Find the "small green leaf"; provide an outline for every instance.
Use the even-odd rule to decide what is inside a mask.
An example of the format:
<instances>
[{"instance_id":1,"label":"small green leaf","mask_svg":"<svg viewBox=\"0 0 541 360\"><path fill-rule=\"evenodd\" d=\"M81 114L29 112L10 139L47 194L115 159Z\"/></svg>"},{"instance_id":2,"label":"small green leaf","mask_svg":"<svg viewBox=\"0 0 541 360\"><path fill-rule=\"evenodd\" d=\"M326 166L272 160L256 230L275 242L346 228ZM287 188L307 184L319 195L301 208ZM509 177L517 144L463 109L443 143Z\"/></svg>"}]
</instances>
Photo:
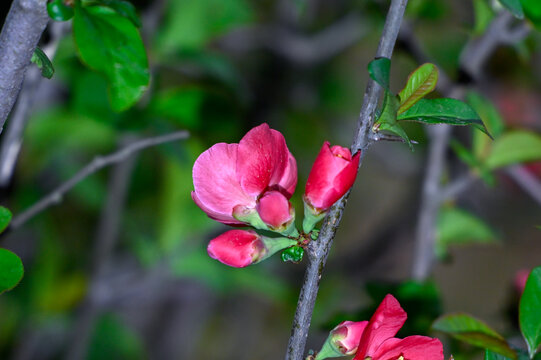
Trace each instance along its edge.
<instances>
[{"instance_id":1,"label":"small green leaf","mask_svg":"<svg viewBox=\"0 0 541 360\"><path fill-rule=\"evenodd\" d=\"M37 46L31 58L31 62L35 64L41 71L41 75L46 78L51 79L55 71L53 66L50 60L44 52Z\"/></svg>"},{"instance_id":2,"label":"small green leaf","mask_svg":"<svg viewBox=\"0 0 541 360\"><path fill-rule=\"evenodd\" d=\"M412 150L413 148L407 134L404 130L398 123L396 118L397 112L399 105L399 101L397 97L389 92L390 91L385 90L384 100L382 112L377 119L373 127L373 131L377 132L380 131L387 131L397 135L404 139L407 144L408 144Z\"/></svg>"},{"instance_id":3,"label":"small green leaf","mask_svg":"<svg viewBox=\"0 0 541 360\"><path fill-rule=\"evenodd\" d=\"M486 160L486 164L490 169L494 169L513 164L537 160L541 160L541 136L531 132L525 131L514 131L503 135L494 141L490 152Z\"/></svg>"},{"instance_id":4,"label":"small green leaf","mask_svg":"<svg viewBox=\"0 0 541 360\"><path fill-rule=\"evenodd\" d=\"M288 262L288 261L296 263L302 261L304 254L304 250L302 247L298 246L294 246L284 250L281 255L281 258L283 262Z\"/></svg>"},{"instance_id":5,"label":"small green leaf","mask_svg":"<svg viewBox=\"0 0 541 360\"><path fill-rule=\"evenodd\" d=\"M12 218L12 213L7 208L0 206L0 233L1 233L6 229L10 222Z\"/></svg>"},{"instance_id":6,"label":"small green leaf","mask_svg":"<svg viewBox=\"0 0 541 360\"><path fill-rule=\"evenodd\" d=\"M520 0L499 0L499 2L517 18L519 19L523 19L524 17L524 12Z\"/></svg>"},{"instance_id":7,"label":"small green leaf","mask_svg":"<svg viewBox=\"0 0 541 360\"><path fill-rule=\"evenodd\" d=\"M484 360L509 360L509 358L497 353L491 351L487 349L486 348Z\"/></svg>"},{"instance_id":8,"label":"small green leaf","mask_svg":"<svg viewBox=\"0 0 541 360\"><path fill-rule=\"evenodd\" d=\"M479 35L483 34L486 30L494 17L494 12L486 0L474 0L473 3L475 17L475 21L474 34Z\"/></svg>"},{"instance_id":9,"label":"small green leaf","mask_svg":"<svg viewBox=\"0 0 541 360\"><path fill-rule=\"evenodd\" d=\"M519 304L519 318L520 328L528 347L530 358L533 358L541 344L541 266L532 270L529 276Z\"/></svg>"},{"instance_id":10,"label":"small green leaf","mask_svg":"<svg viewBox=\"0 0 541 360\"><path fill-rule=\"evenodd\" d=\"M398 121L417 121L429 124L439 124L439 123L464 126L465 125L472 125L490 136L478 114L467 104L458 100L450 98L440 98L436 99L421 99L409 109L403 113L398 115Z\"/></svg>"},{"instance_id":11,"label":"small green leaf","mask_svg":"<svg viewBox=\"0 0 541 360\"><path fill-rule=\"evenodd\" d=\"M514 350L511 349L503 337L488 326L483 322L467 314L462 313L446 314L433 322L432 329L441 331L457 339L478 347L485 348L514 360L517 356Z\"/></svg>"},{"instance_id":12,"label":"small green leaf","mask_svg":"<svg viewBox=\"0 0 541 360\"><path fill-rule=\"evenodd\" d=\"M483 163L477 158L474 155L470 150L464 147L461 143L454 139L451 139L450 145L460 159L466 163L471 169L478 173L486 184L490 186L495 186L496 181L493 175L490 170L486 168L485 164Z\"/></svg>"},{"instance_id":13,"label":"small green leaf","mask_svg":"<svg viewBox=\"0 0 541 360\"><path fill-rule=\"evenodd\" d=\"M522 6L524 11L525 17L529 19L538 29L541 29L541 1L537 0L520 0Z\"/></svg>"},{"instance_id":14,"label":"small green leaf","mask_svg":"<svg viewBox=\"0 0 541 360\"><path fill-rule=\"evenodd\" d=\"M478 114L490 133L494 138L498 138L504 131L505 127L503 119L494 105L486 98L480 95L479 93L471 91L467 94L466 99L467 101ZM485 159L487 156L493 143L489 138L474 130L473 137L473 149L475 156L479 159Z\"/></svg>"},{"instance_id":15,"label":"small green leaf","mask_svg":"<svg viewBox=\"0 0 541 360\"><path fill-rule=\"evenodd\" d=\"M406 86L399 92L400 106L398 110L399 115L411 107L422 98L434 90L438 80L438 68L433 64L427 63L422 65L409 75Z\"/></svg>"},{"instance_id":16,"label":"small green leaf","mask_svg":"<svg viewBox=\"0 0 541 360\"><path fill-rule=\"evenodd\" d=\"M106 6L111 8L120 15L121 15L128 19L137 27L141 27L141 22L137 14L136 10L134 6L131 2L122 0L102 0L101 3Z\"/></svg>"},{"instance_id":17,"label":"small green leaf","mask_svg":"<svg viewBox=\"0 0 541 360\"><path fill-rule=\"evenodd\" d=\"M80 57L89 67L101 73L107 78L109 86L109 95L112 107L116 111L122 111L132 106L139 100L149 83L149 74L146 53L139 32L131 21L105 6L90 6L84 7L76 3L73 29L76 43Z\"/></svg>"},{"instance_id":18,"label":"small green leaf","mask_svg":"<svg viewBox=\"0 0 541 360\"><path fill-rule=\"evenodd\" d=\"M47 11L49 15L53 20L58 21L66 21L70 19L74 16L74 12L73 8L65 4L63 0L54 0L47 4Z\"/></svg>"},{"instance_id":19,"label":"small green leaf","mask_svg":"<svg viewBox=\"0 0 541 360\"><path fill-rule=\"evenodd\" d=\"M479 218L464 210L452 207L441 208L438 216L436 234L436 243L435 250L438 256L444 256L447 252L447 248L452 245L460 245L476 243L490 243L497 240L497 236L489 226Z\"/></svg>"},{"instance_id":20,"label":"small green leaf","mask_svg":"<svg viewBox=\"0 0 541 360\"><path fill-rule=\"evenodd\" d=\"M20 282L24 274L24 270L22 262L19 257L12 252L8 250L0 248L0 294L13 288Z\"/></svg>"},{"instance_id":21,"label":"small green leaf","mask_svg":"<svg viewBox=\"0 0 541 360\"><path fill-rule=\"evenodd\" d=\"M381 57L375 59L368 64L368 70L371 78L386 90L389 91L390 85L390 72L391 60L385 57Z\"/></svg>"}]
</instances>

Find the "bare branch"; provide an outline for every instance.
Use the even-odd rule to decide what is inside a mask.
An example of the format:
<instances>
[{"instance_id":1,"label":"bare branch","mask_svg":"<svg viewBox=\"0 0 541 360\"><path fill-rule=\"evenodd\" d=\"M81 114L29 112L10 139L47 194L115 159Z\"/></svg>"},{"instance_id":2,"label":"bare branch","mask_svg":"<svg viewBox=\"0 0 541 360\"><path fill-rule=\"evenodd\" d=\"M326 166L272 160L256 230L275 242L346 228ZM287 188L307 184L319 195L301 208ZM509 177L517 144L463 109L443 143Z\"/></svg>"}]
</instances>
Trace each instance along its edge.
<instances>
[{"instance_id":1,"label":"bare branch","mask_svg":"<svg viewBox=\"0 0 541 360\"><path fill-rule=\"evenodd\" d=\"M332 243L340 222L349 194L349 192L333 206L324 220L318 239L309 244L307 253L309 261L302 288L300 293L291 333L285 358L287 360L302 360L312 316L322 274ZM359 118L357 132L351 148L353 152L361 151L361 162L371 142L369 132L373 122L373 115L376 109L382 89L370 79L367 85ZM407 3L407 0L392 0L376 55L376 57L385 57L390 58L397 38Z\"/></svg>"},{"instance_id":2,"label":"bare branch","mask_svg":"<svg viewBox=\"0 0 541 360\"><path fill-rule=\"evenodd\" d=\"M14 217L8 229L14 230L20 227L29 220L49 207L60 202L63 196L76 185L90 175L103 168L126 160L133 154L147 148L174 141L188 138L189 134L187 131L178 131L170 134L143 139L131 144L116 152L102 157L97 157L67 181L59 186L52 192L40 200L32 206L20 214Z\"/></svg>"},{"instance_id":3,"label":"bare branch","mask_svg":"<svg viewBox=\"0 0 541 360\"><path fill-rule=\"evenodd\" d=\"M416 243L412 271L412 276L418 280L425 280L429 275L434 259L434 247L437 215L442 201L457 190L461 191L467 187L462 184L454 184L443 190L440 184L442 174L445 167L445 150L447 150L451 129L448 125L435 128L429 127L430 141L429 152L425 175L416 231ZM507 34L512 33L514 37L518 33L524 36L528 33L522 30L520 25L516 28L510 28L512 17L508 12L504 11L491 23L482 37L473 39L465 47L460 58L460 66L475 79L482 78L482 67L494 50L502 44L506 44ZM420 62L427 62L427 57L410 29L408 33L404 33L401 40L406 43L408 49L413 50L412 55ZM438 87L445 96L456 98L463 98L464 88L448 82L448 78L440 67L440 77L445 79L443 84Z\"/></svg>"},{"instance_id":4,"label":"bare branch","mask_svg":"<svg viewBox=\"0 0 541 360\"><path fill-rule=\"evenodd\" d=\"M46 9L47 0L14 0L6 19L0 35L0 83L0 133L20 91L27 66L30 64L31 57L46 26L48 21L48 17Z\"/></svg>"},{"instance_id":5,"label":"bare branch","mask_svg":"<svg viewBox=\"0 0 541 360\"><path fill-rule=\"evenodd\" d=\"M524 191L528 194L541 206L541 182L533 175L521 165L516 165L508 167L505 171Z\"/></svg>"}]
</instances>

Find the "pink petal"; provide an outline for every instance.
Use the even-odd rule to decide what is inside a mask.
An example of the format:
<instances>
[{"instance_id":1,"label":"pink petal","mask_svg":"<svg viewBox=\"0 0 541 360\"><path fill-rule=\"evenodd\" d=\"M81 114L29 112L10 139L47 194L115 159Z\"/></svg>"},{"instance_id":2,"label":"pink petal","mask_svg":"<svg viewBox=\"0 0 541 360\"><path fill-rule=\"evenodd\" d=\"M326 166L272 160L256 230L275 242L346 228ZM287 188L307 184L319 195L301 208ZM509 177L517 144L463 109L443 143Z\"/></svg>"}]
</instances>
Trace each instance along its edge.
<instances>
[{"instance_id":1,"label":"pink petal","mask_svg":"<svg viewBox=\"0 0 541 360\"><path fill-rule=\"evenodd\" d=\"M243 191L238 182L236 174L237 152L238 144L234 144L218 143L213 146L201 154L196 161L193 168L194 195L192 196L197 205L210 217L224 223L239 223L232 217L232 211L235 206L242 205L249 207L255 207L255 198L249 196Z\"/></svg>"},{"instance_id":2,"label":"pink petal","mask_svg":"<svg viewBox=\"0 0 541 360\"><path fill-rule=\"evenodd\" d=\"M198 198L195 192L192 190L191 195L193 200L197 206L198 206L206 213L208 217L212 219L228 225L244 225L244 223L233 218L229 215L225 215L221 213L216 212L211 209L207 208Z\"/></svg>"},{"instance_id":3,"label":"pink petal","mask_svg":"<svg viewBox=\"0 0 541 360\"><path fill-rule=\"evenodd\" d=\"M237 173L237 178L243 190L249 195L256 197L262 193L269 185L276 184L280 181L288 164L288 159L289 153L284 138L279 132L270 129L268 125L264 123L252 129L243 137L239 143L236 169Z\"/></svg>"},{"instance_id":4,"label":"pink petal","mask_svg":"<svg viewBox=\"0 0 541 360\"><path fill-rule=\"evenodd\" d=\"M392 295L388 294L381 303L370 320L368 325L363 333L355 360L363 360L367 357L373 357L375 352L383 342L395 336L398 331L403 325L407 318L407 315L398 302Z\"/></svg>"},{"instance_id":5,"label":"pink petal","mask_svg":"<svg viewBox=\"0 0 541 360\"><path fill-rule=\"evenodd\" d=\"M402 356L403 356L405 360L444 360L443 347L440 341L437 339L424 336L410 336L403 339L393 338L387 340L378 348L372 358L374 360L394 360Z\"/></svg>"},{"instance_id":6,"label":"pink petal","mask_svg":"<svg viewBox=\"0 0 541 360\"><path fill-rule=\"evenodd\" d=\"M264 223L274 229L280 228L288 223L293 219L294 211L292 206L284 195L277 191L267 191L259 200L256 208L260 216Z\"/></svg>"},{"instance_id":7,"label":"pink petal","mask_svg":"<svg viewBox=\"0 0 541 360\"><path fill-rule=\"evenodd\" d=\"M283 194L289 199L293 194L295 190L297 183L297 165L296 160L290 152L288 162L283 174L282 178L278 181L278 185L282 190Z\"/></svg>"}]
</instances>

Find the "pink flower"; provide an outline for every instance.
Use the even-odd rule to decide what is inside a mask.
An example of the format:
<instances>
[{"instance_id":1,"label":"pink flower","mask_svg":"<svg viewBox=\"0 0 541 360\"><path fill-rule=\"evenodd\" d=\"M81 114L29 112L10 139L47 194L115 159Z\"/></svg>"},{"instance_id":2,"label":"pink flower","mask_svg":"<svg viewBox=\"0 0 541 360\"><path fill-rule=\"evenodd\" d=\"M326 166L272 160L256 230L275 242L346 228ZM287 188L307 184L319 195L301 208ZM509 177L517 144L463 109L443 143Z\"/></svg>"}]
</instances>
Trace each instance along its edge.
<instances>
[{"instance_id":1,"label":"pink flower","mask_svg":"<svg viewBox=\"0 0 541 360\"><path fill-rule=\"evenodd\" d=\"M314 163L308 178L304 198L306 203L316 210L316 212L324 212L343 196L351 187L355 180L357 173L360 156L360 151L352 157L349 149L339 146L330 147L330 142L325 142L322 147Z\"/></svg>"},{"instance_id":2,"label":"pink flower","mask_svg":"<svg viewBox=\"0 0 541 360\"><path fill-rule=\"evenodd\" d=\"M297 182L297 167L295 159L289 151L284 138L280 132L269 128L268 124L261 124L251 130L240 140L239 144L218 143L201 154L196 161L193 168L194 191L192 197L196 204L211 218L225 224L243 224L247 222L239 220L256 211L264 213L266 218L272 221L271 226L277 225L274 221L285 218L282 206L276 206L277 195L272 195L273 201L266 201L262 204L258 201L268 192L278 192L287 200L293 195ZM272 214L272 210L266 209L267 205L280 211L280 214Z\"/></svg>"},{"instance_id":3,"label":"pink flower","mask_svg":"<svg viewBox=\"0 0 541 360\"><path fill-rule=\"evenodd\" d=\"M407 315L398 302L392 295L387 295L379 306L362 333L356 354L353 360L364 360L368 358L372 360L394 360L398 359L411 360L443 360L443 348L441 342L437 339L424 336L411 336L401 339L394 337L406 320Z\"/></svg>"},{"instance_id":4,"label":"pink flower","mask_svg":"<svg viewBox=\"0 0 541 360\"><path fill-rule=\"evenodd\" d=\"M261 238L255 231L247 230L231 230L211 240L207 248L208 253L210 257L230 266L239 268L244 267L256 262L265 256L267 250Z\"/></svg>"},{"instance_id":5,"label":"pink flower","mask_svg":"<svg viewBox=\"0 0 541 360\"><path fill-rule=\"evenodd\" d=\"M337 326L332 330L330 334L330 338L334 348L336 348L341 354L346 355L352 355L356 353L361 337L369 321L354 322L350 321L344 321Z\"/></svg>"}]
</instances>

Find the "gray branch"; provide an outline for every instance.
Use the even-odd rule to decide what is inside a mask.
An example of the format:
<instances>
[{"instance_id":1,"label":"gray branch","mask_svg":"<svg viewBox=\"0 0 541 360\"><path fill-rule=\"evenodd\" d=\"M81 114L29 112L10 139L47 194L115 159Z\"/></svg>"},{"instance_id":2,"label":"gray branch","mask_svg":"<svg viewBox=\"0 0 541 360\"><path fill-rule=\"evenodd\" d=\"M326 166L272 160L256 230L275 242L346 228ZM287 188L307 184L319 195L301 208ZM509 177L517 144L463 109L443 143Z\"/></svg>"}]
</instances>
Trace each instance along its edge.
<instances>
[{"instance_id":1,"label":"gray branch","mask_svg":"<svg viewBox=\"0 0 541 360\"><path fill-rule=\"evenodd\" d=\"M505 172L529 195L541 206L541 182L537 178L521 165L513 165L505 169Z\"/></svg>"},{"instance_id":2,"label":"gray branch","mask_svg":"<svg viewBox=\"0 0 541 360\"><path fill-rule=\"evenodd\" d=\"M333 206L324 220L318 239L310 243L307 250L308 258L308 265L299 298L286 354L285 360L299 360L303 358L312 315L319 287L319 284L333 240L339 225L349 194L349 192ZM357 131L351 148L353 152L361 151L361 162L371 142L370 132L373 122L373 115L376 109L382 89L370 79L367 85L359 118ZM390 58L397 38L407 3L407 0L392 0L376 55L376 57L385 57Z\"/></svg>"},{"instance_id":3,"label":"gray branch","mask_svg":"<svg viewBox=\"0 0 541 360\"><path fill-rule=\"evenodd\" d=\"M14 217L9 227L10 231L20 227L29 220L49 207L60 202L65 194L80 182L90 175L103 168L111 165L125 161L133 154L147 148L170 142L188 138L189 134L187 131L178 131L170 134L143 139L131 144L116 152L105 156L98 156L78 172L71 178L26 210Z\"/></svg>"},{"instance_id":4,"label":"gray branch","mask_svg":"<svg viewBox=\"0 0 541 360\"><path fill-rule=\"evenodd\" d=\"M48 22L48 17L46 9L47 0L14 0L7 16L0 35L0 134L20 91L27 66L30 64L31 57Z\"/></svg>"},{"instance_id":5,"label":"gray branch","mask_svg":"<svg viewBox=\"0 0 541 360\"><path fill-rule=\"evenodd\" d=\"M42 77L40 71L37 67L31 67L26 73L20 94L11 114L10 120L3 138L0 150L0 187L7 186L13 174L14 170L23 140L23 135L28 119L32 112L32 107L38 94L38 89L42 83ZM51 60L54 58L60 41L71 27L69 23L55 22L48 28L51 36L51 40L47 45L43 47L43 50Z\"/></svg>"}]
</instances>

